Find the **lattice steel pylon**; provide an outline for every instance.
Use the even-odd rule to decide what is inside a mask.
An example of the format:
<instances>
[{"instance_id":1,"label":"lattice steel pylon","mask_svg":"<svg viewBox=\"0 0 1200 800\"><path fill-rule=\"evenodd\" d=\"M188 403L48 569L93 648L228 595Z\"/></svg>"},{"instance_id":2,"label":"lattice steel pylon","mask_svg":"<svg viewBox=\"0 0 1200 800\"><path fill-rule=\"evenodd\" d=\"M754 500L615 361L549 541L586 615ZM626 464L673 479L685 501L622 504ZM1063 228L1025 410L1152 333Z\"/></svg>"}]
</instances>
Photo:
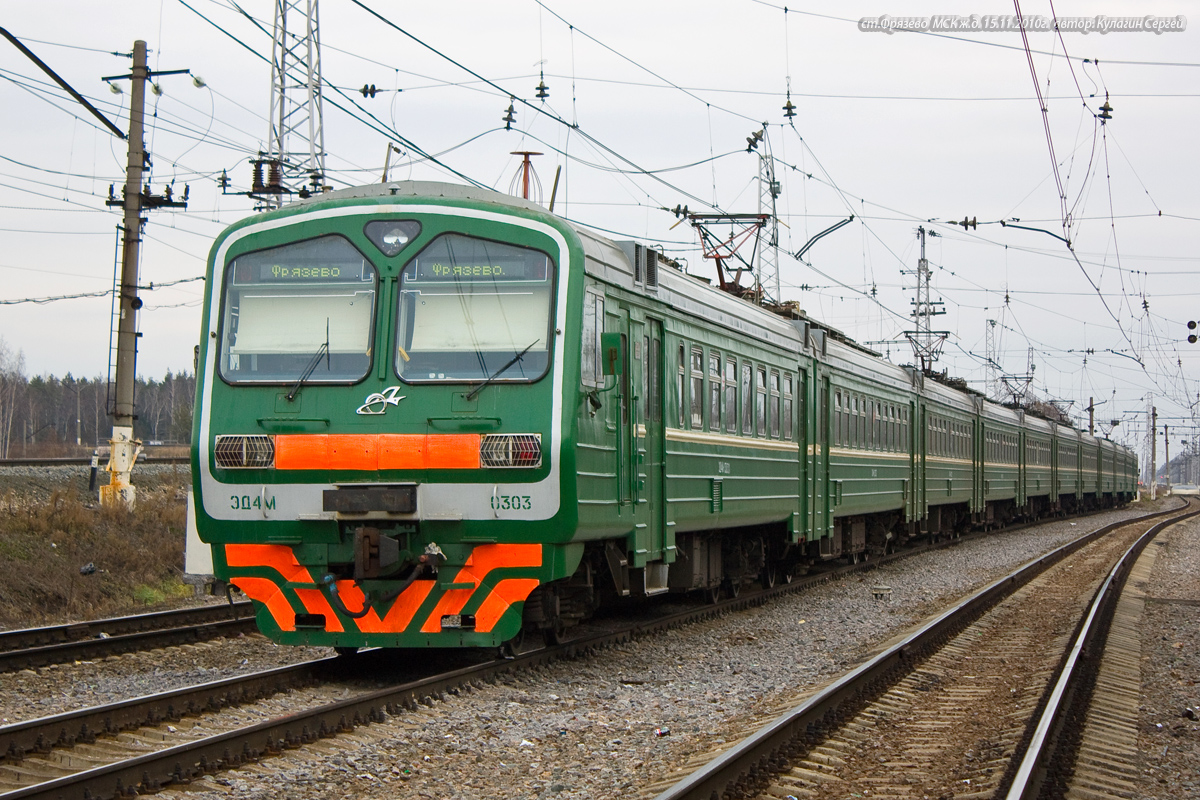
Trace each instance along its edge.
<instances>
[{"instance_id":1,"label":"lattice steel pylon","mask_svg":"<svg viewBox=\"0 0 1200 800\"><path fill-rule=\"evenodd\" d=\"M325 155L323 125L318 0L275 0L274 41L272 49L272 80L269 120L268 152L264 154L268 171L266 180L261 180L261 166L257 170L253 194L259 197L267 208L279 208L286 193L303 197L322 191L325 178Z\"/></svg>"},{"instance_id":2,"label":"lattice steel pylon","mask_svg":"<svg viewBox=\"0 0 1200 800\"><path fill-rule=\"evenodd\" d=\"M756 266L757 279L766 301L781 302L778 247L779 243L778 224L776 213L776 202L781 192L780 184L775 178L774 164L769 141L766 136L767 126L764 122L762 145L759 155L758 182L759 186L759 198L758 213L766 218L765 228L762 232L763 240L758 250L758 262Z\"/></svg>"},{"instance_id":3,"label":"lattice steel pylon","mask_svg":"<svg viewBox=\"0 0 1200 800\"><path fill-rule=\"evenodd\" d=\"M915 357L922 371L929 372L939 357L943 344L949 335L949 331L932 331L930 321L932 317L945 314L942 301L931 300L930 289L931 274L925 254L926 232L923 226L918 226L917 233L920 243L920 256L918 264L916 294L911 315L916 321L916 330L904 332L913 348ZM929 235L938 236L937 232L929 231Z\"/></svg>"}]
</instances>

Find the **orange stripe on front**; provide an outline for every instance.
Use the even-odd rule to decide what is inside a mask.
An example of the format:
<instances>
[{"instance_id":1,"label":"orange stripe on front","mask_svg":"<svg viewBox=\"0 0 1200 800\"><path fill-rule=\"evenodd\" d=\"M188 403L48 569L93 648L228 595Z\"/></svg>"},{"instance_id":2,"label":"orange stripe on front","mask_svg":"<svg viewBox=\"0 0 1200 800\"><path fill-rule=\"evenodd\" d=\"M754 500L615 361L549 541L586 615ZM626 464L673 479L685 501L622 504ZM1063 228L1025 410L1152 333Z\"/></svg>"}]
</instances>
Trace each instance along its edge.
<instances>
[{"instance_id":1,"label":"orange stripe on front","mask_svg":"<svg viewBox=\"0 0 1200 800\"><path fill-rule=\"evenodd\" d=\"M476 469L480 467L481 436L477 434L383 434L362 435L341 434L289 434L275 436L275 464L277 469L292 470L327 469L374 471L384 469L407 470L438 469Z\"/></svg>"},{"instance_id":2,"label":"orange stripe on front","mask_svg":"<svg viewBox=\"0 0 1200 800\"><path fill-rule=\"evenodd\" d=\"M295 631L295 618L293 609L278 586L271 579L256 577L235 577L230 579L230 583L235 586L253 600L260 602L266 606L279 628L284 631Z\"/></svg>"},{"instance_id":3,"label":"orange stripe on front","mask_svg":"<svg viewBox=\"0 0 1200 800\"><path fill-rule=\"evenodd\" d=\"M286 581L305 583L315 583L307 569L298 563L291 547L286 545L258 544L226 544L225 549L226 564L231 568L266 567L276 570Z\"/></svg>"},{"instance_id":4,"label":"orange stripe on front","mask_svg":"<svg viewBox=\"0 0 1200 800\"><path fill-rule=\"evenodd\" d=\"M295 592L309 614L322 614L326 620L324 630L331 632L343 632L344 628L329 602L323 590L315 589L296 589Z\"/></svg>"},{"instance_id":5,"label":"orange stripe on front","mask_svg":"<svg viewBox=\"0 0 1200 800\"><path fill-rule=\"evenodd\" d=\"M476 611L475 618L475 630L479 632L491 632L501 617L514 603L526 600L531 592L540 584L536 578L513 578L500 581Z\"/></svg>"},{"instance_id":6,"label":"orange stripe on front","mask_svg":"<svg viewBox=\"0 0 1200 800\"><path fill-rule=\"evenodd\" d=\"M315 583L308 569L298 563L291 547L284 545L250 544L230 544L225 546L226 563L232 568L255 568L264 567L276 570L285 581L296 583ZM320 589L315 587L311 589L297 589L296 594L308 613L323 615L326 620L326 631L341 632L343 628L328 600ZM278 614L272 608L272 614L283 629L294 630L294 614L289 603L283 600L289 613L293 618L285 628ZM259 580L271 582L264 578L239 578L235 580ZM281 590L279 596L283 598Z\"/></svg>"},{"instance_id":7,"label":"orange stripe on front","mask_svg":"<svg viewBox=\"0 0 1200 800\"><path fill-rule=\"evenodd\" d=\"M463 607L493 569L508 567L537 567L542 565L542 546L535 544L490 544L475 547L462 569L456 574L453 583L474 583L472 589L450 590L445 593L422 626L422 632L431 633L441 632L441 616L461 613ZM535 587L538 581L533 579Z\"/></svg>"}]
</instances>

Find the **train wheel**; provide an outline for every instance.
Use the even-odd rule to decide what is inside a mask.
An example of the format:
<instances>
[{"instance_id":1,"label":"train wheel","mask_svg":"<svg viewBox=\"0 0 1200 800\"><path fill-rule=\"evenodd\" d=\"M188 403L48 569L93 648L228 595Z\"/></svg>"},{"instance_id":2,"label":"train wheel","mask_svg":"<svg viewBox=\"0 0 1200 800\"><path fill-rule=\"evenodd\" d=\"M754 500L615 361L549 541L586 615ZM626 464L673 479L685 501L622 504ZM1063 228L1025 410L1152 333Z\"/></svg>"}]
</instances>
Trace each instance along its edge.
<instances>
[{"instance_id":1,"label":"train wheel","mask_svg":"<svg viewBox=\"0 0 1200 800\"><path fill-rule=\"evenodd\" d=\"M720 600L721 592L721 587L720 584L712 586L704 590L704 594L706 601L710 604L715 604Z\"/></svg>"},{"instance_id":2,"label":"train wheel","mask_svg":"<svg viewBox=\"0 0 1200 800\"><path fill-rule=\"evenodd\" d=\"M531 648L526 646L527 635L523 626L515 636L502 644L499 649L501 657L505 659L512 659L526 652Z\"/></svg>"},{"instance_id":3,"label":"train wheel","mask_svg":"<svg viewBox=\"0 0 1200 800\"><path fill-rule=\"evenodd\" d=\"M567 640L566 633L567 627L561 618L556 617L553 622L553 626L542 631L547 645L561 645Z\"/></svg>"},{"instance_id":4,"label":"train wheel","mask_svg":"<svg viewBox=\"0 0 1200 800\"><path fill-rule=\"evenodd\" d=\"M778 568L774 565L767 565L763 570L761 577L762 584L765 589L770 589L774 587L778 580Z\"/></svg>"},{"instance_id":5,"label":"train wheel","mask_svg":"<svg viewBox=\"0 0 1200 800\"><path fill-rule=\"evenodd\" d=\"M740 581L728 581L725 586L725 590L730 598L736 598L739 596L741 589L741 585Z\"/></svg>"}]
</instances>

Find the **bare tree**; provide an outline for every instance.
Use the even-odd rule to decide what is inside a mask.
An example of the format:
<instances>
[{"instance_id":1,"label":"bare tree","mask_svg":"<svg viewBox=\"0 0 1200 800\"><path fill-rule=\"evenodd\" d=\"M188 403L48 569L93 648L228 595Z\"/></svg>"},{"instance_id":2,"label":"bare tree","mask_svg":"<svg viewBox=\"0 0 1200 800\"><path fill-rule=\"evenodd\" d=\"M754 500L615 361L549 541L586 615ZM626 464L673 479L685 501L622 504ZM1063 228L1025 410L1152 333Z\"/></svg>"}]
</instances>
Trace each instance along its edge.
<instances>
[{"instance_id":1,"label":"bare tree","mask_svg":"<svg viewBox=\"0 0 1200 800\"><path fill-rule=\"evenodd\" d=\"M24 370L24 354L20 351L14 353L4 340L0 337L0 457L9 458L13 424L17 412L17 408L26 385Z\"/></svg>"}]
</instances>

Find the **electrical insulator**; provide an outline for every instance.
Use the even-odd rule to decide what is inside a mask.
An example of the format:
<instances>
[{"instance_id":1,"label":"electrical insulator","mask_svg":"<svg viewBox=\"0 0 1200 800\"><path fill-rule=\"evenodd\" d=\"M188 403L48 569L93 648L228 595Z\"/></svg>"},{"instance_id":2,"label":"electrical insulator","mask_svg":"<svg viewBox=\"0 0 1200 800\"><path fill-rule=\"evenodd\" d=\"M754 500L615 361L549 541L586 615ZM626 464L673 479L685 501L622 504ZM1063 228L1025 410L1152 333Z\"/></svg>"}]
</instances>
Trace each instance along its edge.
<instances>
[{"instance_id":1,"label":"electrical insulator","mask_svg":"<svg viewBox=\"0 0 1200 800\"><path fill-rule=\"evenodd\" d=\"M1106 97L1106 102L1102 105L1098 118L1102 120L1108 120L1112 119L1112 108Z\"/></svg>"},{"instance_id":2,"label":"electrical insulator","mask_svg":"<svg viewBox=\"0 0 1200 800\"><path fill-rule=\"evenodd\" d=\"M1192 334L1188 335L1187 340L1191 345L1197 343L1198 338L1196 334ZM1188 321L1187 324L1188 329L1194 331L1197 329L1197 321Z\"/></svg>"},{"instance_id":3,"label":"electrical insulator","mask_svg":"<svg viewBox=\"0 0 1200 800\"><path fill-rule=\"evenodd\" d=\"M281 162L273 159L268 162L268 182L267 184L270 189L277 189L281 187Z\"/></svg>"},{"instance_id":4,"label":"electrical insulator","mask_svg":"<svg viewBox=\"0 0 1200 800\"><path fill-rule=\"evenodd\" d=\"M783 108L785 118L790 119L794 118L796 115L795 107L789 96Z\"/></svg>"},{"instance_id":5,"label":"electrical insulator","mask_svg":"<svg viewBox=\"0 0 1200 800\"><path fill-rule=\"evenodd\" d=\"M263 161L260 159L252 161L253 169L253 176L252 183L253 191L260 192L265 188L263 182Z\"/></svg>"},{"instance_id":6,"label":"electrical insulator","mask_svg":"<svg viewBox=\"0 0 1200 800\"><path fill-rule=\"evenodd\" d=\"M223 169L220 177L218 180L218 185L223 193L229 188L230 184L230 180L228 177L227 172Z\"/></svg>"},{"instance_id":7,"label":"electrical insulator","mask_svg":"<svg viewBox=\"0 0 1200 800\"><path fill-rule=\"evenodd\" d=\"M543 100L549 98L549 90L543 80L540 80L536 90L536 97Z\"/></svg>"},{"instance_id":8,"label":"electrical insulator","mask_svg":"<svg viewBox=\"0 0 1200 800\"><path fill-rule=\"evenodd\" d=\"M376 85L372 84L368 85L365 84L360 91L364 98L368 97L373 98L376 96L377 90Z\"/></svg>"},{"instance_id":9,"label":"electrical insulator","mask_svg":"<svg viewBox=\"0 0 1200 800\"><path fill-rule=\"evenodd\" d=\"M511 101L516 99L510 97L510 103L502 120L505 122L505 130L511 130L512 125L515 121L515 112L514 105Z\"/></svg>"}]
</instances>

